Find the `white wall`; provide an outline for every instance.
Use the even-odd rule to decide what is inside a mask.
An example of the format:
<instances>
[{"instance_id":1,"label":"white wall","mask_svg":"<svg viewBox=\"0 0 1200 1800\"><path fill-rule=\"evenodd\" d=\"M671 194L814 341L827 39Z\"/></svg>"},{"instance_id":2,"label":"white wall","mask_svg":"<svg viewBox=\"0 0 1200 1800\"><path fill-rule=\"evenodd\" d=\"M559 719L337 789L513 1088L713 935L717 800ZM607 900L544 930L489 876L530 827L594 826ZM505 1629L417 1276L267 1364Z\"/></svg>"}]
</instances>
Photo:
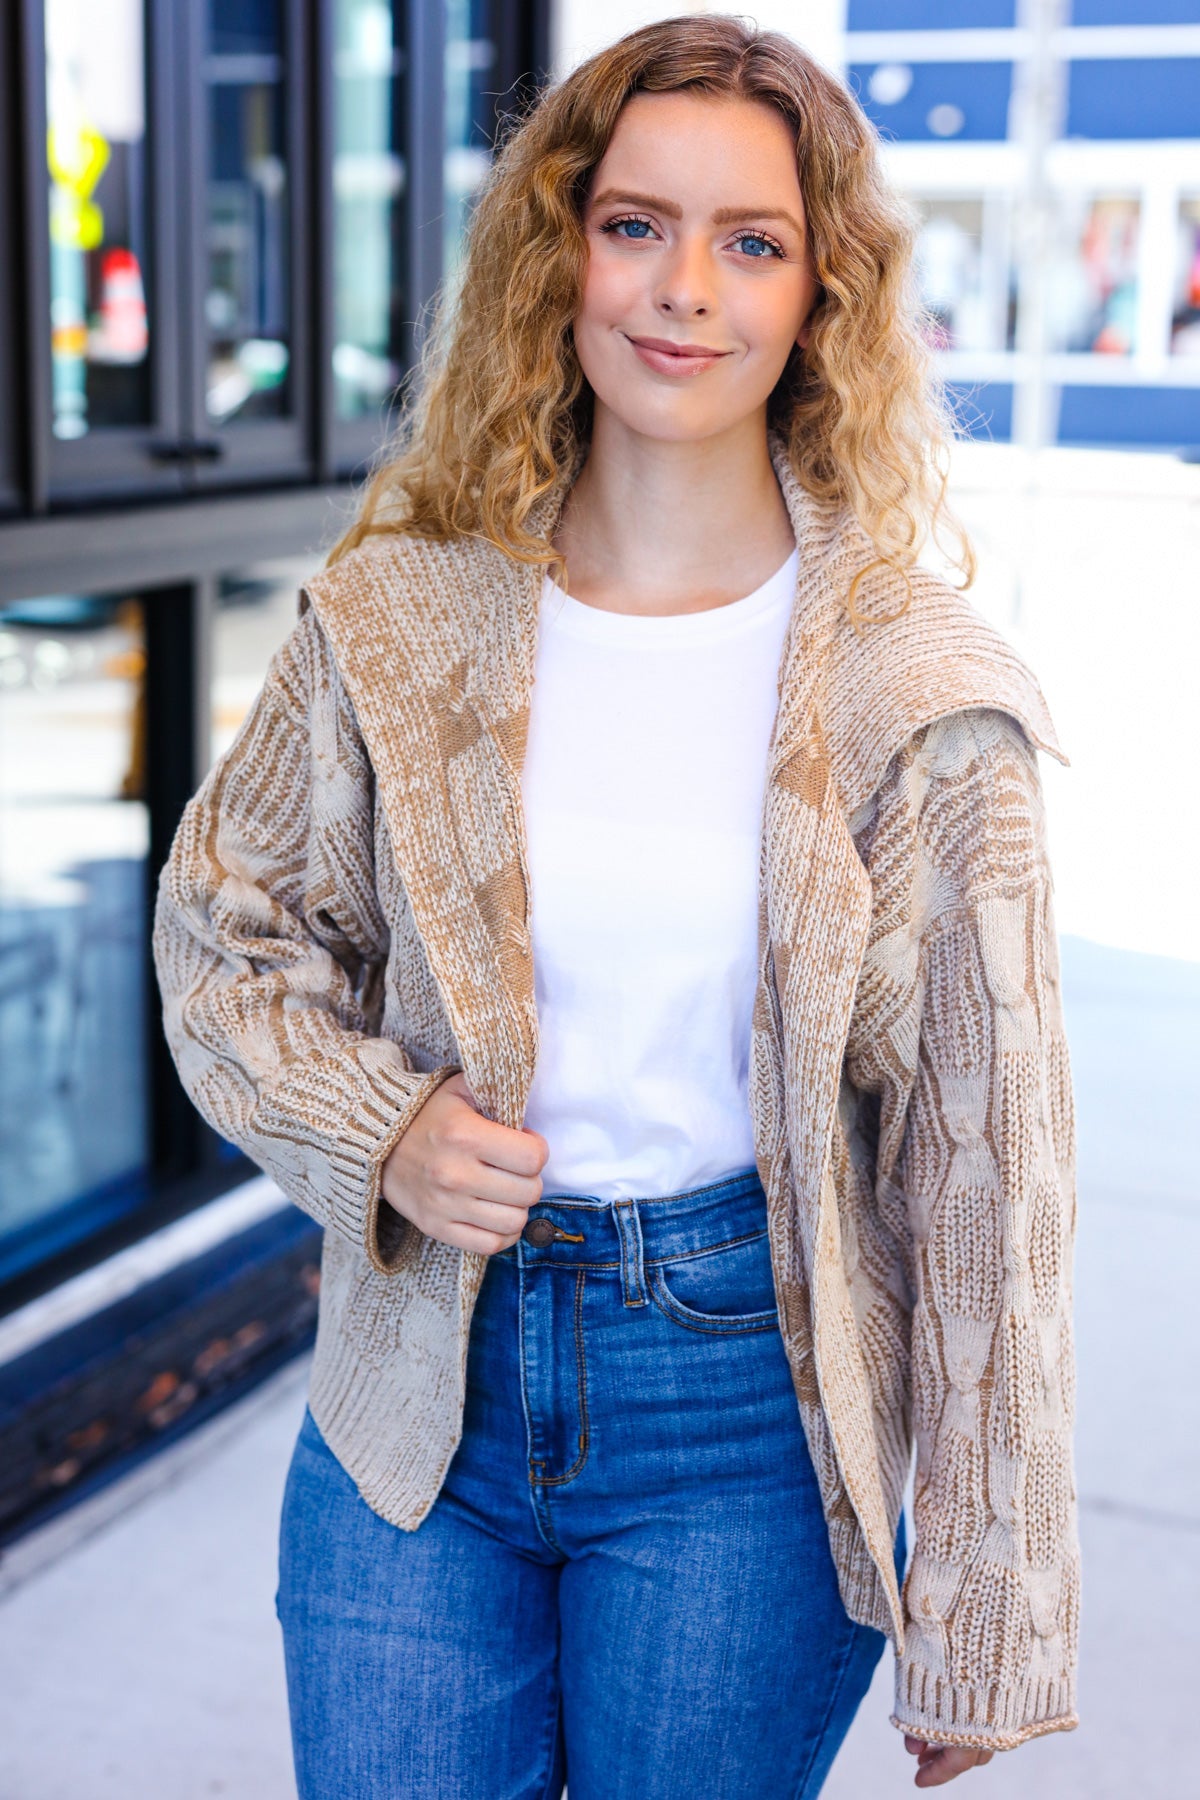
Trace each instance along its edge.
<instances>
[{"instance_id":1,"label":"white wall","mask_svg":"<svg viewBox=\"0 0 1200 1800\"><path fill-rule=\"evenodd\" d=\"M846 0L759 0L759 4L740 8L735 4L699 4L676 6L654 4L652 0L607 0L602 9L592 0L557 0L552 17L552 53L554 74L558 78L590 54L643 24L684 14L729 12L751 19L761 28L783 31L800 42L807 51L833 69L841 67L841 37L845 27Z\"/></svg>"}]
</instances>

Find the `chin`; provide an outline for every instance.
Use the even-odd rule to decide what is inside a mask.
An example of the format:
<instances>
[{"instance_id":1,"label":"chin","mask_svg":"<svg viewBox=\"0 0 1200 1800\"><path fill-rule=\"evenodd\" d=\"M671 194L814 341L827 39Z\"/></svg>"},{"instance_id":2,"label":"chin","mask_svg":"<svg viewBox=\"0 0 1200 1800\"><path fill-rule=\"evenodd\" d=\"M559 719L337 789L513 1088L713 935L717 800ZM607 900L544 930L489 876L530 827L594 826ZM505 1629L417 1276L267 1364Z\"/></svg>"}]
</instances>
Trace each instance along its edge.
<instances>
[{"instance_id":1,"label":"chin","mask_svg":"<svg viewBox=\"0 0 1200 1800\"><path fill-rule=\"evenodd\" d=\"M696 442L717 436L741 424L754 408L726 412L708 407L690 408L686 406L633 408L628 404L628 395L623 396L623 403L615 405L601 394L599 400L627 432L665 443Z\"/></svg>"}]
</instances>

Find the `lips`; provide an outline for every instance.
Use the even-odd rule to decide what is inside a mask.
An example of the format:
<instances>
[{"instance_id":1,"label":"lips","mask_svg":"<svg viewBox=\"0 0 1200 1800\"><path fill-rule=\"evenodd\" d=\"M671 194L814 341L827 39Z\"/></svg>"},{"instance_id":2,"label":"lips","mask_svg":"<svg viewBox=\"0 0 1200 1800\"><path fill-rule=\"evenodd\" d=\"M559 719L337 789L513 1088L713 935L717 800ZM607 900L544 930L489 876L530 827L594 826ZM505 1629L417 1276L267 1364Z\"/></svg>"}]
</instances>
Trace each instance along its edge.
<instances>
[{"instance_id":1,"label":"lips","mask_svg":"<svg viewBox=\"0 0 1200 1800\"><path fill-rule=\"evenodd\" d=\"M678 380L697 376L714 368L729 352L697 344L683 344L652 338L631 337L625 334L635 354L643 364L662 376Z\"/></svg>"},{"instance_id":2,"label":"lips","mask_svg":"<svg viewBox=\"0 0 1200 1800\"><path fill-rule=\"evenodd\" d=\"M696 344L677 344L672 341L638 336L629 339L636 346L666 355L684 358L695 358L712 359L728 353L717 348Z\"/></svg>"}]
</instances>

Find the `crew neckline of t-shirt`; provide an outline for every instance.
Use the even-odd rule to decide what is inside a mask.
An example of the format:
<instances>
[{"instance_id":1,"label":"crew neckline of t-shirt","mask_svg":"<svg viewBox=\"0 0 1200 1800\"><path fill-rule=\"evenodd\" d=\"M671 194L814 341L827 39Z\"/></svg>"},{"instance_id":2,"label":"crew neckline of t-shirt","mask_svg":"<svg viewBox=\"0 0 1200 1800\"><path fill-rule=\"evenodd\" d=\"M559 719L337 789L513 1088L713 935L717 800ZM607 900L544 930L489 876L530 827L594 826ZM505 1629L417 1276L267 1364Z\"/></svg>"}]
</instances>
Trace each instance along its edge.
<instances>
[{"instance_id":1,"label":"crew neckline of t-shirt","mask_svg":"<svg viewBox=\"0 0 1200 1800\"><path fill-rule=\"evenodd\" d=\"M574 598L546 575L543 580L542 599L545 620L552 628L574 638L611 645L674 646L706 643L739 634L792 602L800 552L797 546L778 570L750 594L716 607L679 615L631 615L593 607Z\"/></svg>"}]
</instances>

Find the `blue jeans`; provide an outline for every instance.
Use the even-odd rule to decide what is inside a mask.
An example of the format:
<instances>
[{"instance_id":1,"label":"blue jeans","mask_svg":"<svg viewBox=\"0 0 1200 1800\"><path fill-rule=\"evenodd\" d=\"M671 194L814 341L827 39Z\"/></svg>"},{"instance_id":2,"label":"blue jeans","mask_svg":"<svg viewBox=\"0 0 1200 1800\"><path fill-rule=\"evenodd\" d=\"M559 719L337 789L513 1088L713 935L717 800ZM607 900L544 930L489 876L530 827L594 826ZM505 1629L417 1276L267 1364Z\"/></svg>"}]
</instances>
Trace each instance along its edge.
<instances>
[{"instance_id":1,"label":"blue jeans","mask_svg":"<svg viewBox=\"0 0 1200 1800\"><path fill-rule=\"evenodd\" d=\"M283 1493L276 1609L282 1628L299 1800L558 1800L566 1780L571 1800L803 1800L817 1795L887 1642L880 1632L851 1620L840 1599L823 1513L777 1318L762 1187L752 1171L663 1199L606 1201L579 1195L542 1197L517 1245L490 1258L471 1324L463 1434L435 1503L415 1532L391 1526L362 1500L306 1410ZM902 1517L895 1549L898 1576L906 1554Z\"/></svg>"}]
</instances>

